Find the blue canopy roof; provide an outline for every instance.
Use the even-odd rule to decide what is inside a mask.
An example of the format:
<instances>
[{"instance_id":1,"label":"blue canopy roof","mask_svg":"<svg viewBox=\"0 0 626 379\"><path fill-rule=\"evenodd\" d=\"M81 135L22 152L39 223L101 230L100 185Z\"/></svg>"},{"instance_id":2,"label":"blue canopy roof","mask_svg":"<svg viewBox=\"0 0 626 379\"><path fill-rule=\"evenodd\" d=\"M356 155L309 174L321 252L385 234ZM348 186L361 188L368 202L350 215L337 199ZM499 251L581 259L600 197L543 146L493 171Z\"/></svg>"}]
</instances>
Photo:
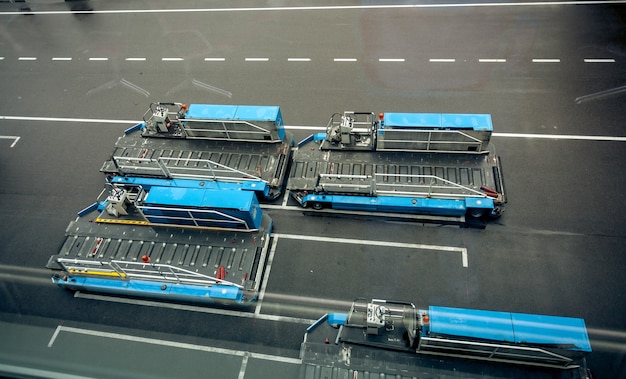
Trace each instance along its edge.
<instances>
[{"instance_id":1,"label":"blue canopy roof","mask_svg":"<svg viewBox=\"0 0 626 379\"><path fill-rule=\"evenodd\" d=\"M519 344L555 345L564 346L571 350L590 352L591 348L585 325L584 320L577 318L538 315L491 311L429 306L430 333L477 339L482 339Z\"/></svg>"},{"instance_id":2,"label":"blue canopy roof","mask_svg":"<svg viewBox=\"0 0 626 379\"><path fill-rule=\"evenodd\" d=\"M273 121L280 122L280 107L276 106L233 105L201 104L190 104L186 114L186 119L211 120L236 120L259 121Z\"/></svg>"},{"instance_id":3,"label":"blue canopy roof","mask_svg":"<svg viewBox=\"0 0 626 379\"><path fill-rule=\"evenodd\" d=\"M467 129L487 131L493 130L491 115L487 114L451 114L429 113L385 113L383 123L385 127L410 128L432 128Z\"/></svg>"}]
</instances>

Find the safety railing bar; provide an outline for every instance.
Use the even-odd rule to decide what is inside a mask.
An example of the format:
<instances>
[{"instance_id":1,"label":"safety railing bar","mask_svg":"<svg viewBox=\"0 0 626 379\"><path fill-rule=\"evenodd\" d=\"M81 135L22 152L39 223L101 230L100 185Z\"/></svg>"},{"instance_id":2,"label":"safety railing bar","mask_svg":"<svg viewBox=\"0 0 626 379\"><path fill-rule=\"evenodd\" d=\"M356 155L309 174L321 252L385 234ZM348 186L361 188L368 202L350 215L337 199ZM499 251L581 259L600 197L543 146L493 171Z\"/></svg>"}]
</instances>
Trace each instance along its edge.
<instances>
[{"instance_id":1,"label":"safety railing bar","mask_svg":"<svg viewBox=\"0 0 626 379\"><path fill-rule=\"evenodd\" d=\"M264 181L263 179L250 174L216 162L207 159L185 158L178 158L160 157L159 160L167 161L174 160L192 161L196 162L205 163L219 167L229 172L234 172L238 173L243 176L252 177L260 181Z\"/></svg>"},{"instance_id":2,"label":"safety railing bar","mask_svg":"<svg viewBox=\"0 0 626 379\"><path fill-rule=\"evenodd\" d=\"M322 178L347 178L366 179L370 179L373 177L369 175L365 175L341 174L320 174L318 175Z\"/></svg>"},{"instance_id":3,"label":"safety railing bar","mask_svg":"<svg viewBox=\"0 0 626 379\"><path fill-rule=\"evenodd\" d=\"M241 222L230 220L219 220L209 219L189 218L170 216L149 216L151 215L145 217L147 217L151 224L158 225L169 225L162 222L154 222L150 221L150 218L156 218L170 220L174 222L173 224L169 224L170 226L175 225L181 225L176 223L175 221L190 221L194 222L194 227L200 227L197 221L201 221L201 223L206 224L231 224L230 227L234 227L236 225L244 225L247 227L244 229L248 229L246 222Z\"/></svg>"},{"instance_id":4,"label":"safety railing bar","mask_svg":"<svg viewBox=\"0 0 626 379\"><path fill-rule=\"evenodd\" d=\"M359 184L345 183L341 184L337 183L324 183L323 182L322 187L341 187L360 188L369 188L373 187L372 185L364 184Z\"/></svg>"},{"instance_id":5,"label":"safety railing bar","mask_svg":"<svg viewBox=\"0 0 626 379\"><path fill-rule=\"evenodd\" d=\"M243 288L243 286L226 280L220 279L204 274L199 273L178 267L167 264L153 263L135 262L116 260L111 260L110 263L121 264L127 264L136 265L144 267L151 267L156 269L150 272L161 273L159 274L167 273L164 271L160 271L160 269L167 269L169 273L179 275L176 277L180 277L186 275L203 278L217 282L235 286L239 288Z\"/></svg>"},{"instance_id":6,"label":"safety railing bar","mask_svg":"<svg viewBox=\"0 0 626 379\"><path fill-rule=\"evenodd\" d=\"M470 194L454 193L449 193L427 192L418 192L396 191L382 191L378 190L376 194L381 194L393 196L401 196L399 195L408 196L420 196L438 198L446 198L471 197L475 196ZM484 195L480 197L485 197Z\"/></svg>"},{"instance_id":7,"label":"safety railing bar","mask_svg":"<svg viewBox=\"0 0 626 379\"><path fill-rule=\"evenodd\" d=\"M272 131L251 123L249 121L241 120L226 120L204 119L184 119L184 121L191 123L210 123L212 122L217 123L221 123L226 127L226 123L237 124L244 124L252 127L252 128L260 130L260 132L255 132L261 134L271 134ZM245 133L250 133L253 131L244 131L228 130L228 132ZM205 131L211 131L211 129L194 129L192 130ZM217 129L213 131L218 131Z\"/></svg>"},{"instance_id":8,"label":"safety railing bar","mask_svg":"<svg viewBox=\"0 0 626 379\"><path fill-rule=\"evenodd\" d=\"M397 140L385 138L384 142L387 143L391 142L396 143L405 143L409 144L416 143L423 143L432 145L435 144L447 144L470 145L482 145L482 141L444 141L438 140L440 141L434 140Z\"/></svg>"},{"instance_id":9,"label":"safety railing bar","mask_svg":"<svg viewBox=\"0 0 626 379\"><path fill-rule=\"evenodd\" d=\"M208 209L196 209L190 210L187 208L164 207L148 206L141 206L140 204L139 208L143 210L145 209L152 210L175 211L180 211L184 212L189 211L200 213L208 214L212 214L222 216L227 219L223 221L231 220L236 221L246 222L240 218L230 215L224 213L216 210ZM161 217L165 218L169 217L174 218L185 219L176 216L154 215L148 215L145 217ZM219 220L217 221L221 221L223 220Z\"/></svg>"},{"instance_id":10,"label":"safety railing bar","mask_svg":"<svg viewBox=\"0 0 626 379\"><path fill-rule=\"evenodd\" d=\"M520 346L504 345L500 345L489 343L458 340L444 340L436 338L425 337L421 337L420 340L427 342L427 346L432 347L440 347L436 345L429 345L428 342L429 341L451 343L463 345L478 346L496 348L500 348L504 347L511 350L532 351L552 356L556 359L560 359L567 362L571 362L572 359L564 356L544 349L532 347Z\"/></svg>"},{"instance_id":11,"label":"safety railing bar","mask_svg":"<svg viewBox=\"0 0 626 379\"><path fill-rule=\"evenodd\" d=\"M382 148L380 146L376 148L378 151L393 152L430 152L435 151L438 153L442 153L457 154L461 153L468 154L473 154L477 155L481 154L485 154L487 151L480 149L480 151L473 151L451 150L439 150L417 149L405 148L401 149L397 148L390 148L386 147Z\"/></svg>"},{"instance_id":12,"label":"safety railing bar","mask_svg":"<svg viewBox=\"0 0 626 379\"><path fill-rule=\"evenodd\" d=\"M400 133L420 133L424 134L428 133L429 135L438 134L455 134L460 135L474 141L481 142L479 139L464 132L460 130L435 130L413 129L408 129L410 128L402 129L380 128L378 130L379 133L387 134ZM384 141L387 141L386 137Z\"/></svg>"}]
</instances>

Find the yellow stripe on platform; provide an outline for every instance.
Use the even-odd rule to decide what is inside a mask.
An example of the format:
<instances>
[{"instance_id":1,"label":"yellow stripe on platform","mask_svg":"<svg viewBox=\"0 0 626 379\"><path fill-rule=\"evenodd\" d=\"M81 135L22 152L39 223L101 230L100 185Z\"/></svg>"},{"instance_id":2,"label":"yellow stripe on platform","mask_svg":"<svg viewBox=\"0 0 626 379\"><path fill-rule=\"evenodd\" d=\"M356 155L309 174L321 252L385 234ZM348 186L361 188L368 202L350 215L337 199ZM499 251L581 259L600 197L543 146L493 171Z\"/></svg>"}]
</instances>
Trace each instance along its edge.
<instances>
[{"instance_id":1,"label":"yellow stripe on platform","mask_svg":"<svg viewBox=\"0 0 626 379\"><path fill-rule=\"evenodd\" d=\"M80 270L73 269L69 270L70 275L91 275L100 276L115 277L126 278L126 274L113 271L107 271L85 270Z\"/></svg>"},{"instance_id":2,"label":"yellow stripe on platform","mask_svg":"<svg viewBox=\"0 0 626 379\"><path fill-rule=\"evenodd\" d=\"M109 223L116 224L145 225L149 225L148 221L136 220L126 220L114 219L100 218L96 218L95 221L99 223Z\"/></svg>"}]
</instances>

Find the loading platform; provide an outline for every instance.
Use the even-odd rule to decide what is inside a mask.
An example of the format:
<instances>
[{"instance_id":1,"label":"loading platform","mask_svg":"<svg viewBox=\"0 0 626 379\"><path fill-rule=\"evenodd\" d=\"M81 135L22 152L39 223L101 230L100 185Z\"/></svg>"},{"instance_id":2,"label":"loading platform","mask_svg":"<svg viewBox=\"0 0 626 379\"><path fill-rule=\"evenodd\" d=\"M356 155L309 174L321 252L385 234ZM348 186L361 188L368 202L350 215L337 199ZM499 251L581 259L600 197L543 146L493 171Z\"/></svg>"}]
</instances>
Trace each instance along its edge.
<instances>
[{"instance_id":1,"label":"loading platform","mask_svg":"<svg viewBox=\"0 0 626 379\"><path fill-rule=\"evenodd\" d=\"M102 165L101 172L111 176L141 176L165 178L192 178L219 181L240 182L259 181L268 187L263 191L256 191L260 199L273 200L282 193L293 142L293 135L284 129L280 108L276 106L246 106L199 104L192 104L188 107L180 103L152 103L144 116L144 122L128 129L118 140L109 160Z\"/></svg>"},{"instance_id":2,"label":"loading platform","mask_svg":"<svg viewBox=\"0 0 626 379\"><path fill-rule=\"evenodd\" d=\"M174 228L155 228L143 226L91 222L82 218L70 223L66 231L65 240L58 254L51 257L46 267L59 272L53 278L54 283L67 289L145 297L153 297L192 302L247 304L255 300L261 284L261 280L270 242L272 220L264 214L261 227L254 233Z\"/></svg>"},{"instance_id":3,"label":"loading platform","mask_svg":"<svg viewBox=\"0 0 626 379\"><path fill-rule=\"evenodd\" d=\"M141 176L163 178L204 178L208 180L246 181L257 180L267 183L268 189L260 198L274 199L282 193L291 147L290 143L264 144L236 141L238 142L152 138L140 138L135 132L119 137L110 159L104 163L100 171L110 176Z\"/></svg>"},{"instance_id":4,"label":"loading platform","mask_svg":"<svg viewBox=\"0 0 626 379\"><path fill-rule=\"evenodd\" d=\"M489 141L492 131L491 116L484 114L460 114L382 113L376 118L372 112L345 112L332 116L324 133L315 134L300 142L293 155L287 188L299 204L305 207L401 214L416 214L455 217L470 216L474 218L500 215L506 201L500 161Z\"/></svg>"}]
</instances>

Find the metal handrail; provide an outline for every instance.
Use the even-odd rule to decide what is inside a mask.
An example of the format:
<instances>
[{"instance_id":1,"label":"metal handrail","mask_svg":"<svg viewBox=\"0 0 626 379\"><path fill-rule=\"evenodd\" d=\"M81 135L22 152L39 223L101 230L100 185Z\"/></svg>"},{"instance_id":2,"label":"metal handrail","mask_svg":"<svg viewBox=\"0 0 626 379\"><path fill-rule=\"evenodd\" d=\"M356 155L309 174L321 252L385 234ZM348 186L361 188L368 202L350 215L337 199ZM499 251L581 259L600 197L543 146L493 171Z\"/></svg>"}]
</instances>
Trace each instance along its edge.
<instances>
[{"instance_id":1,"label":"metal handrail","mask_svg":"<svg viewBox=\"0 0 626 379\"><path fill-rule=\"evenodd\" d=\"M102 272L106 272L117 273L120 278L131 279L143 279L155 281L160 280L182 284L191 284L208 286L218 284L233 286L243 289L243 286L232 282L167 264L138 262L120 260L100 261L69 258L62 258L58 257L57 261L66 273L75 269L74 275L80 275L81 270L86 275L90 274L88 270L93 269ZM134 266L131 268L121 266Z\"/></svg>"},{"instance_id":2,"label":"metal handrail","mask_svg":"<svg viewBox=\"0 0 626 379\"><path fill-rule=\"evenodd\" d=\"M376 173L373 175L366 175L320 174L320 180L324 178L369 180L369 184L355 183L330 183L324 182L321 186L340 188L344 187L359 188L372 188L374 193L400 196L401 195L422 195L428 197L438 196L443 197L456 197L460 196L467 197L489 197L485 193L434 175L408 174L392 174ZM384 177L401 177L413 179L430 179L423 184L405 183L394 182L390 183L384 182ZM449 192L449 193L439 191L452 190L464 191L468 193ZM426 188L426 191L411 191L410 188ZM440 181L444 185L437 185ZM399 188L408 190L398 190ZM391 187L393 189L385 189Z\"/></svg>"},{"instance_id":3,"label":"metal handrail","mask_svg":"<svg viewBox=\"0 0 626 379\"><path fill-rule=\"evenodd\" d=\"M160 171L165 178L192 178L217 181L231 181L235 182L246 181L258 181L266 184L269 182L257 176L233 168L208 159L167 157L151 158L128 157L112 156L117 167L123 174L125 170L137 170ZM176 161L204 163L206 168L192 167L184 167L168 165L168 161ZM120 163L120 161L126 161L150 164L154 164L157 166L153 167L145 165L125 165ZM196 174L185 174L176 171L197 171L202 173ZM237 174L240 176L228 176L218 175L218 173L226 173Z\"/></svg>"}]
</instances>

